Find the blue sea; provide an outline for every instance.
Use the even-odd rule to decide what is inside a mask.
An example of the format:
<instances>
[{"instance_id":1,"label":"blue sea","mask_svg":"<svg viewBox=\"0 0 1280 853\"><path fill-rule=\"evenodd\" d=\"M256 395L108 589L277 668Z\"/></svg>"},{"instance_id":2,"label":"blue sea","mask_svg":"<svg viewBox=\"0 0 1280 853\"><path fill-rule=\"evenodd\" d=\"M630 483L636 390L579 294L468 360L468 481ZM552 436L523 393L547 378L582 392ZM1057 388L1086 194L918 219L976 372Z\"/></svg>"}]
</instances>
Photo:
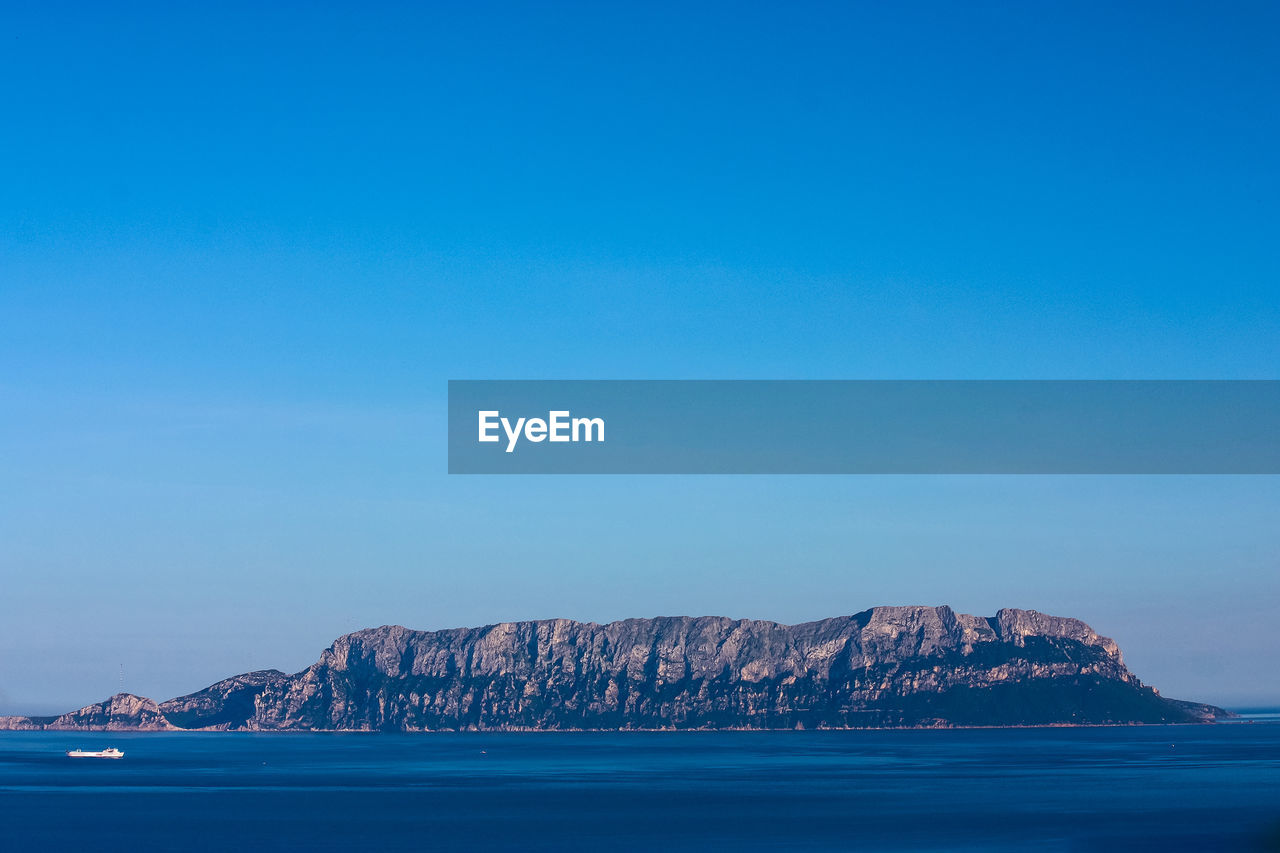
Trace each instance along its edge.
<instances>
[{"instance_id":1,"label":"blue sea","mask_svg":"<svg viewBox=\"0 0 1280 853\"><path fill-rule=\"evenodd\" d=\"M164 734L0 733L0 848L6 852L72 850L290 851L509 850L517 851L924 850L1280 850L1280 723L1262 721L1204 726L759 733ZM123 748L123 760L68 759L65 749Z\"/></svg>"}]
</instances>

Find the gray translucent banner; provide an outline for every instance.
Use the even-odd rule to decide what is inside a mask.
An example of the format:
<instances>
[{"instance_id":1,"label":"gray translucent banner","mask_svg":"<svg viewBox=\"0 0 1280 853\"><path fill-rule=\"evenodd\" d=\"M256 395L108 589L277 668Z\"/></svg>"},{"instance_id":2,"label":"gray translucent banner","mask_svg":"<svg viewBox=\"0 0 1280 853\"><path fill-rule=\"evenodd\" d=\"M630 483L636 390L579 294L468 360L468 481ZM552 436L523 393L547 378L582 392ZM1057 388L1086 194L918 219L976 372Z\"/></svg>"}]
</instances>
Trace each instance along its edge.
<instances>
[{"instance_id":1,"label":"gray translucent banner","mask_svg":"<svg viewBox=\"0 0 1280 853\"><path fill-rule=\"evenodd\" d=\"M461 474L1280 474L1280 381L454 381L449 381L449 472Z\"/></svg>"}]
</instances>

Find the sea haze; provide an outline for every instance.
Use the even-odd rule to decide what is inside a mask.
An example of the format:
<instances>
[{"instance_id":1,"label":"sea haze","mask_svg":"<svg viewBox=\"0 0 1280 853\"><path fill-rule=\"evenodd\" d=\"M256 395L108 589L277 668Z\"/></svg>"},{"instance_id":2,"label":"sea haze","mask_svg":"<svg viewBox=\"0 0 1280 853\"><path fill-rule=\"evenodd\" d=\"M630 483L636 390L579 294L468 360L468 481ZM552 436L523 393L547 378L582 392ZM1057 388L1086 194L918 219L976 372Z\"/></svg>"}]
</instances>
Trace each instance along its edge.
<instances>
[{"instance_id":1,"label":"sea haze","mask_svg":"<svg viewBox=\"0 0 1280 853\"><path fill-rule=\"evenodd\" d=\"M297 734L0 732L0 820L7 850L309 850L781 850L1110 850L1273 849L1280 841L1280 724L1244 722L1202 726L811 732L356 734ZM125 750L124 760L67 759L63 750L111 746Z\"/></svg>"}]
</instances>

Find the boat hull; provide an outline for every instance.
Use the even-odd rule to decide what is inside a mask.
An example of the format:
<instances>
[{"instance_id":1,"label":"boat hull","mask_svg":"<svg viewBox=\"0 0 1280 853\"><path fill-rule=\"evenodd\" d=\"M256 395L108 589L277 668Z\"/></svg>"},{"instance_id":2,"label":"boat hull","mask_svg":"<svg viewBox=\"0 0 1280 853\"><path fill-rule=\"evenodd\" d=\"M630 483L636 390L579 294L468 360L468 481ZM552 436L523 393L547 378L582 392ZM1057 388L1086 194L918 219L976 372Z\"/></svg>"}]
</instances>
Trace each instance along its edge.
<instances>
[{"instance_id":1,"label":"boat hull","mask_svg":"<svg viewBox=\"0 0 1280 853\"><path fill-rule=\"evenodd\" d=\"M122 759L124 755L122 751L110 749L109 750L97 751L73 750L66 752L67 757L78 758Z\"/></svg>"}]
</instances>

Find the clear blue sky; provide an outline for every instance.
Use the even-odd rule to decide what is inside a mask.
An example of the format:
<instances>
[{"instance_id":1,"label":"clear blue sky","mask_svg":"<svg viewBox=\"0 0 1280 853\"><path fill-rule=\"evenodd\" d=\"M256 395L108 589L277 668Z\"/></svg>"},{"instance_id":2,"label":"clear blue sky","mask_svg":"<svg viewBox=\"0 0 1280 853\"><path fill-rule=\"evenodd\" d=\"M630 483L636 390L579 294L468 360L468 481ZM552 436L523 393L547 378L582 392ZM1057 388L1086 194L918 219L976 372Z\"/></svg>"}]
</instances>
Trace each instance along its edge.
<instances>
[{"instance_id":1,"label":"clear blue sky","mask_svg":"<svg viewBox=\"0 0 1280 853\"><path fill-rule=\"evenodd\" d=\"M340 632L387 622L429 628L559 616L590 620L689 612L800 621L892 603L945 603L976 614L1014 605L1081 617L1120 642L1137 674L1173 696L1231 703L1280 701L1270 674L1280 653L1280 486L1274 477L450 478L445 473L444 401L448 378L1280 378L1280 60L1276 4L1110 3L707 5L628 5L210 4L202 11L164 5L42 4L0 12L0 582L0 713L67 709L114 693L123 661L129 690L162 699L251 668L302 669Z\"/></svg>"}]
</instances>

